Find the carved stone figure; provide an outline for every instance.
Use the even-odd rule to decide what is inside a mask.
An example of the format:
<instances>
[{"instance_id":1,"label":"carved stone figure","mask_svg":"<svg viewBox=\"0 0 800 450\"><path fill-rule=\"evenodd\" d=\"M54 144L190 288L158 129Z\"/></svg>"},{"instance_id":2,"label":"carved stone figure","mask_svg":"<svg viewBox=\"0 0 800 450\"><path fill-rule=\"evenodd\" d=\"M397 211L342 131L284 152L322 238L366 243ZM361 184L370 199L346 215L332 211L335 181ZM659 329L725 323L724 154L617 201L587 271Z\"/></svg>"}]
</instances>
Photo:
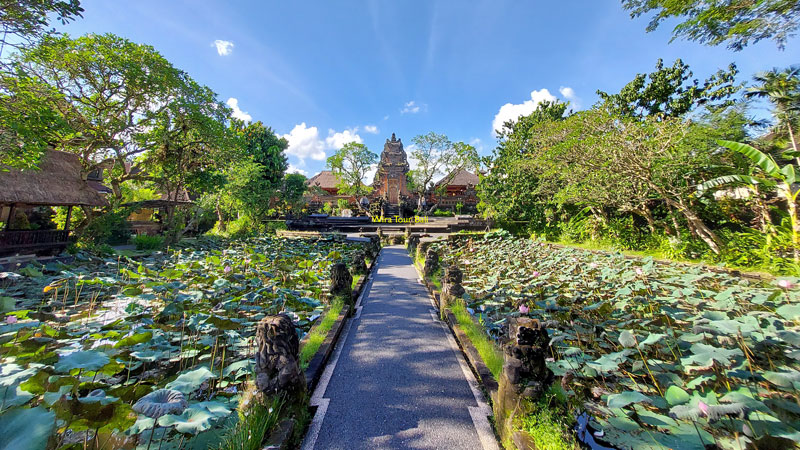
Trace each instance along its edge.
<instances>
[{"instance_id":1,"label":"carved stone figure","mask_svg":"<svg viewBox=\"0 0 800 450\"><path fill-rule=\"evenodd\" d=\"M423 273L426 278L432 276L434 272L438 269L439 265L439 254L432 249L428 249L426 254Z\"/></svg>"},{"instance_id":2,"label":"carved stone figure","mask_svg":"<svg viewBox=\"0 0 800 450\"><path fill-rule=\"evenodd\" d=\"M463 274L460 268L455 265L445 267L443 289L444 293L453 298L461 298L465 292L465 291L462 285Z\"/></svg>"},{"instance_id":3,"label":"carved stone figure","mask_svg":"<svg viewBox=\"0 0 800 450\"><path fill-rule=\"evenodd\" d=\"M336 263L331 268L331 282L329 291L332 297L344 297L349 302L352 295L352 284L353 278L344 263Z\"/></svg>"},{"instance_id":4,"label":"carved stone figure","mask_svg":"<svg viewBox=\"0 0 800 450\"><path fill-rule=\"evenodd\" d=\"M359 251L354 253L353 260L351 264L352 268L352 272L356 274L366 274L368 269L365 260L365 256L364 252Z\"/></svg>"},{"instance_id":5,"label":"carved stone figure","mask_svg":"<svg viewBox=\"0 0 800 450\"><path fill-rule=\"evenodd\" d=\"M407 247L410 253L414 253L420 242L420 238L419 235L418 235L413 234L408 237L407 243Z\"/></svg>"},{"instance_id":6,"label":"carved stone figure","mask_svg":"<svg viewBox=\"0 0 800 450\"><path fill-rule=\"evenodd\" d=\"M299 340L292 320L286 315L281 315L266 316L258 323L256 333L256 342L257 348L255 369L256 377L255 383L258 390L265 395L270 395L280 392L287 392L291 394L296 394L304 392L306 388L305 376L300 367L298 356L299 352Z\"/></svg>"},{"instance_id":7,"label":"carved stone figure","mask_svg":"<svg viewBox=\"0 0 800 450\"><path fill-rule=\"evenodd\" d=\"M502 426L498 427L501 437L505 438L511 430L510 423L513 418L513 413L519 406L521 398L529 398L534 401L540 398L547 390L554 381L554 374L546 365L547 352L550 340L547 331L542 323L535 319L527 318L510 319L509 326L509 341L504 348L504 365L498 384L498 391L494 408L495 417Z\"/></svg>"}]
</instances>

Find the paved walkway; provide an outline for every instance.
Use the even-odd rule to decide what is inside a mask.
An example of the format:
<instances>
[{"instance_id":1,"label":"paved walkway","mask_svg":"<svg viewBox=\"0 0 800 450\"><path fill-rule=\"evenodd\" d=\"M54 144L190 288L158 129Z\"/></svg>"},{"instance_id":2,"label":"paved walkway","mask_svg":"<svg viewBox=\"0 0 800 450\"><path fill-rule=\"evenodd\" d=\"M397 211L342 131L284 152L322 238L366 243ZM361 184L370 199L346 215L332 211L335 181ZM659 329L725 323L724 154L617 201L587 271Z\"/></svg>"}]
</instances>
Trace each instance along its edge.
<instances>
[{"instance_id":1,"label":"paved walkway","mask_svg":"<svg viewBox=\"0 0 800 450\"><path fill-rule=\"evenodd\" d=\"M497 444L487 418L491 411L477 388L477 384L446 325L438 321L427 292L418 279L418 275L404 247L384 247L379 258L377 271L359 302L356 315L348 324L311 400L318 408L303 445L304 450L325 449L498 449Z\"/></svg>"}]
</instances>

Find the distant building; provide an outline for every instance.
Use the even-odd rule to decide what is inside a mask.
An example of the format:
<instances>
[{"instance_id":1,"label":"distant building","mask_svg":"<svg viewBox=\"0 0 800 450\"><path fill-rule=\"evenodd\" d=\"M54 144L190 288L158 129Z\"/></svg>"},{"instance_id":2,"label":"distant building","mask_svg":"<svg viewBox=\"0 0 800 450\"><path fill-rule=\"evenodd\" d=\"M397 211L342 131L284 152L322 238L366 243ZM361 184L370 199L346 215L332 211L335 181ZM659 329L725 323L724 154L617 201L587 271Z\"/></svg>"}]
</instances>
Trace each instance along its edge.
<instances>
[{"instance_id":1,"label":"distant building","mask_svg":"<svg viewBox=\"0 0 800 450\"><path fill-rule=\"evenodd\" d=\"M368 196L371 202L381 198L394 210L405 200L413 205L417 205L417 194L408 190L407 177L410 167L401 141L393 132L391 139L387 139L382 152L372 186L373 190ZM475 189L479 181L478 176L465 170L459 170L444 177L425 195L428 207L436 204L439 209L455 209L459 202L465 207L465 211L474 210L478 201ZM324 170L306 181L309 189L306 195L311 209L318 209L327 203L334 205L343 198L352 203L356 201L355 197L338 194L338 178L332 171ZM436 193L443 189L441 194Z\"/></svg>"},{"instance_id":2,"label":"distant building","mask_svg":"<svg viewBox=\"0 0 800 450\"><path fill-rule=\"evenodd\" d=\"M467 210L473 209L477 206L478 200L476 189L479 182L479 176L463 169L459 170L452 172L435 183L433 191L429 195L428 204L437 204L439 209L455 209L459 203Z\"/></svg>"}]
</instances>

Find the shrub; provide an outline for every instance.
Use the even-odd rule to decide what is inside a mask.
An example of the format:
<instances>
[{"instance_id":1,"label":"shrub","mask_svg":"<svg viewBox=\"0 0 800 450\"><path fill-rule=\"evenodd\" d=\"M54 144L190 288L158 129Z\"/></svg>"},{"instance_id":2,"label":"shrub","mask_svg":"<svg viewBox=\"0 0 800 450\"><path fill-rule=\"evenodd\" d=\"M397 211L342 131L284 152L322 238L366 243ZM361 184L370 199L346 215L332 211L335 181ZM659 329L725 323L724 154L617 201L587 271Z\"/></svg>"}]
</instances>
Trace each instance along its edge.
<instances>
[{"instance_id":1,"label":"shrub","mask_svg":"<svg viewBox=\"0 0 800 450\"><path fill-rule=\"evenodd\" d=\"M133 242L137 250L153 250L158 249L162 247L164 243L164 238L161 236L138 235L133 238Z\"/></svg>"},{"instance_id":2,"label":"shrub","mask_svg":"<svg viewBox=\"0 0 800 450\"><path fill-rule=\"evenodd\" d=\"M271 221L267 222L267 233L272 234L276 234L277 229L278 230L285 230L288 228L285 221Z\"/></svg>"}]
</instances>

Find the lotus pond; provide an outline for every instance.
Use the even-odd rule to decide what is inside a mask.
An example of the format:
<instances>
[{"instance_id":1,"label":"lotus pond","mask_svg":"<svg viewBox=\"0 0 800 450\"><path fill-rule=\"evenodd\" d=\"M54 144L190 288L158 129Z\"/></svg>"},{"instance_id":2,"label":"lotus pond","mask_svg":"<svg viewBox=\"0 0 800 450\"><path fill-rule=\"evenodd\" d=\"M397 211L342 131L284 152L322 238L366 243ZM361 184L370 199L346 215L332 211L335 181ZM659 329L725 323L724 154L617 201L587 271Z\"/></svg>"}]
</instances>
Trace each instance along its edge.
<instances>
[{"instance_id":1,"label":"lotus pond","mask_svg":"<svg viewBox=\"0 0 800 450\"><path fill-rule=\"evenodd\" d=\"M199 241L191 248L133 258L123 256L105 259L80 254L69 264L28 265L9 272L0 272L0 395L0 449L57 448L137 448L207 448L219 439L223 425L236 421L235 411L246 381L252 377L255 325L264 315L285 312L293 318L302 337L324 311L330 266L364 249L361 243L264 237L242 241ZM158 414L135 413L132 405L150 393L163 407Z\"/></svg>"},{"instance_id":2,"label":"lotus pond","mask_svg":"<svg viewBox=\"0 0 800 450\"><path fill-rule=\"evenodd\" d=\"M525 315L547 321L551 338L549 366L561 380L572 413L588 412L597 439L619 449L696 449L795 448L800 442L800 295L797 278L755 281L695 266L675 264L663 265L648 259L627 259L621 255L599 254L573 248L559 248L532 240L514 238L502 231L479 236L463 236L433 244L447 264L457 264L463 269L466 306L494 339L503 341L507 318Z\"/></svg>"}]
</instances>

